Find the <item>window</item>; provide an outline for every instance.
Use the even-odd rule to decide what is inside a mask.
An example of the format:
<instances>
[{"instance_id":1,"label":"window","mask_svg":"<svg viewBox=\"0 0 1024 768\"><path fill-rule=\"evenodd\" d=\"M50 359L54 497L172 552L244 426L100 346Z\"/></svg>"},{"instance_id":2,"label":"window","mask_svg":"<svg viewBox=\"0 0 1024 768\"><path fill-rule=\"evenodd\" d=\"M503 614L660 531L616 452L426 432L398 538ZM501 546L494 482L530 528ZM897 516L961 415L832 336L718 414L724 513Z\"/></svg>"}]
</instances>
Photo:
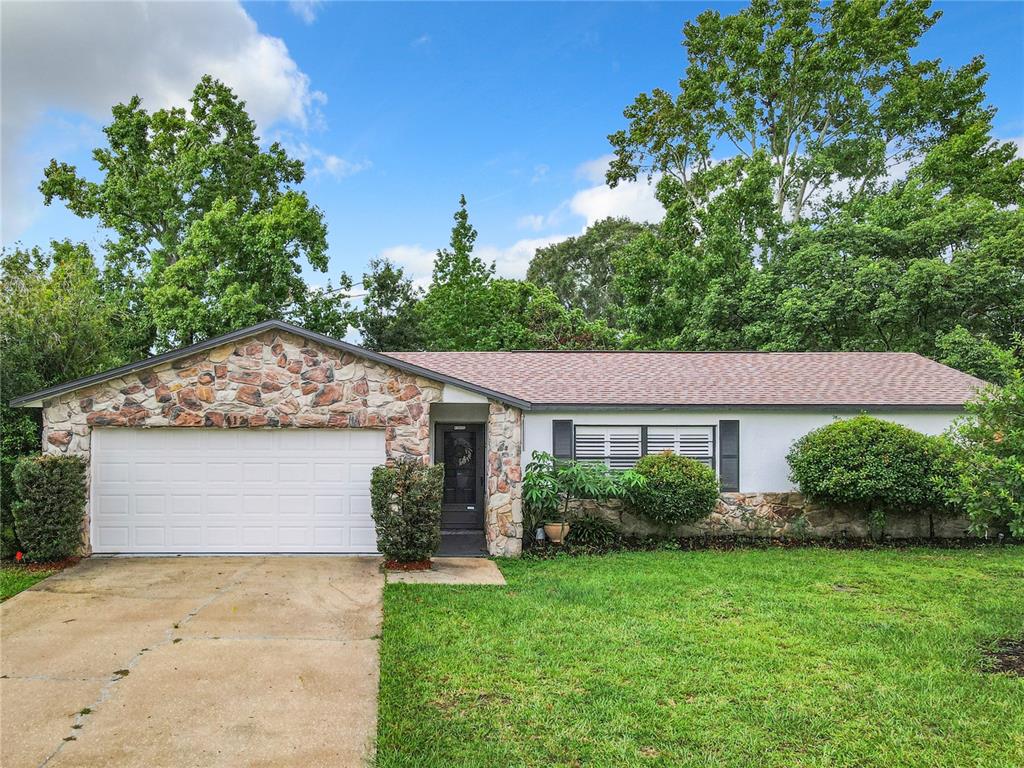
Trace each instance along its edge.
<instances>
[{"instance_id":1,"label":"window","mask_svg":"<svg viewBox=\"0 0 1024 768\"><path fill-rule=\"evenodd\" d=\"M689 457L702 462L714 468L714 427L655 427L647 427L646 455L661 453L667 451L675 454Z\"/></svg>"},{"instance_id":2,"label":"window","mask_svg":"<svg viewBox=\"0 0 1024 768\"><path fill-rule=\"evenodd\" d=\"M666 451L693 458L714 468L714 427L708 426L581 426L575 427L574 444L574 457L581 461L599 461L613 469L625 469L633 467L641 456L661 453Z\"/></svg>"},{"instance_id":3,"label":"window","mask_svg":"<svg viewBox=\"0 0 1024 768\"><path fill-rule=\"evenodd\" d=\"M636 427L577 426L575 432L574 455L578 461L600 461L613 469L627 469L633 467L641 456L642 436L642 428Z\"/></svg>"}]
</instances>

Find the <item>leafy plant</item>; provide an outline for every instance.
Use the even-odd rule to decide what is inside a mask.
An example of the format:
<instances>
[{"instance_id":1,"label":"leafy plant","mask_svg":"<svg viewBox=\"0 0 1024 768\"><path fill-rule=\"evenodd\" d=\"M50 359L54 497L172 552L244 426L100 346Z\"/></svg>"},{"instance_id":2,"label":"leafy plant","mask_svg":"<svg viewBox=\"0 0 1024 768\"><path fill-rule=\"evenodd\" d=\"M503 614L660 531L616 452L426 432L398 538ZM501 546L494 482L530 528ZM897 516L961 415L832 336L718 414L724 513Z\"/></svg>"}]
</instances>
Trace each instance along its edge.
<instances>
[{"instance_id":1,"label":"leafy plant","mask_svg":"<svg viewBox=\"0 0 1024 768\"><path fill-rule=\"evenodd\" d=\"M13 477L17 498L12 506L17 533L26 554L26 559L38 562L61 560L75 555L80 547L86 500L86 461L78 456L44 456L22 457L15 466Z\"/></svg>"},{"instance_id":2,"label":"leafy plant","mask_svg":"<svg viewBox=\"0 0 1024 768\"><path fill-rule=\"evenodd\" d=\"M971 520L975 533L983 533L990 527L1005 527L1013 536L1024 536L1024 377L1018 372L1013 374L1005 387L989 387L965 405L967 413L950 431L950 437L956 450L949 455L951 473L946 475L942 484L947 500L963 507Z\"/></svg>"},{"instance_id":3,"label":"leafy plant","mask_svg":"<svg viewBox=\"0 0 1024 768\"><path fill-rule=\"evenodd\" d=\"M719 494L718 483L714 472L709 466L690 458L666 452L660 454L642 457L634 470L646 479L646 483L636 493L632 505L640 515L658 523L673 525L696 521L709 515L713 510Z\"/></svg>"},{"instance_id":4,"label":"leafy plant","mask_svg":"<svg viewBox=\"0 0 1024 768\"><path fill-rule=\"evenodd\" d=\"M919 511L942 508L945 501L933 480L939 445L935 439L901 425L866 415L861 415L854 418L839 420L808 433L794 443L787 457L791 468L791 477L799 486L802 493L812 500L832 505L851 506L863 509L874 529L884 538L887 514L898 510Z\"/></svg>"},{"instance_id":5,"label":"leafy plant","mask_svg":"<svg viewBox=\"0 0 1024 768\"><path fill-rule=\"evenodd\" d=\"M372 515L377 531L378 548L387 561L418 562L429 559L440 546L441 503L443 490L443 464L423 465L411 460L390 466L378 466L373 469L371 480L371 497Z\"/></svg>"},{"instance_id":6,"label":"leafy plant","mask_svg":"<svg viewBox=\"0 0 1024 768\"><path fill-rule=\"evenodd\" d=\"M595 516L581 515L573 520L572 526L567 540L572 546L604 551L621 547L624 541L624 536L619 526L612 522Z\"/></svg>"},{"instance_id":7,"label":"leafy plant","mask_svg":"<svg viewBox=\"0 0 1024 768\"><path fill-rule=\"evenodd\" d=\"M571 503L576 500L590 499L599 501L614 498L628 498L637 492L645 483L644 478L633 470L615 471L609 469L602 464L556 459L548 453L534 452L523 479L523 497L532 520L537 524L548 522L564 522L571 518Z\"/></svg>"}]
</instances>

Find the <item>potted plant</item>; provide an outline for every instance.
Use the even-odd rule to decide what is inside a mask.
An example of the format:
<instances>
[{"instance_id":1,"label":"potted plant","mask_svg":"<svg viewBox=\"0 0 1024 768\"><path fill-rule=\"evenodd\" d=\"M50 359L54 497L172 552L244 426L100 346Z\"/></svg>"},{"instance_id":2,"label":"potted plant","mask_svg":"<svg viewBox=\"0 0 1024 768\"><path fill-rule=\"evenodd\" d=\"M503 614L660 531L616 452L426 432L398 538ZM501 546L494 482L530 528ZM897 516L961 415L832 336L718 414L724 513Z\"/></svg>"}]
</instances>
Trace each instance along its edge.
<instances>
[{"instance_id":1,"label":"potted plant","mask_svg":"<svg viewBox=\"0 0 1024 768\"><path fill-rule=\"evenodd\" d=\"M584 499L604 500L625 495L644 482L643 478L631 470L616 473L599 463L556 459L548 453L534 452L531 461L527 466L523 482L523 497L532 523L536 526L543 525L546 538L556 545L562 544L571 529L571 521L574 513L573 502Z\"/></svg>"}]
</instances>

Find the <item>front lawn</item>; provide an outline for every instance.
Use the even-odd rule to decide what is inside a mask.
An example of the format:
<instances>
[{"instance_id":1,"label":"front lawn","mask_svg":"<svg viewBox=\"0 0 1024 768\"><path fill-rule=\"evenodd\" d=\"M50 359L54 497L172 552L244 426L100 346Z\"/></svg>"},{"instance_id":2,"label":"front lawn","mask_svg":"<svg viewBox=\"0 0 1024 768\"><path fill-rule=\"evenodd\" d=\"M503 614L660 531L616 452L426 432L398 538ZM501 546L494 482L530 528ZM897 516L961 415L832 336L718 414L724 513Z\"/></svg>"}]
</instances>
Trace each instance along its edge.
<instances>
[{"instance_id":1,"label":"front lawn","mask_svg":"<svg viewBox=\"0 0 1024 768\"><path fill-rule=\"evenodd\" d=\"M34 569L30 570L23 566L4 565L0 567L0 602L4 601L35 584L56 572L56 570L40 569Z\"/></svg>"},{"instance_id":2,"label":"front lawn","mask_svg":"<svg viewBox=\"0 0 1024 768\"><path fill-rule=\"evenodd\" d=\"M984 651L1001 638L1024 636L1024 548L1003 549L834 551L819 549L633 553L540 561L502 561L508 588L389 584L385 591L377 765L381 766L761 766L963 766L1019 768L1024 762L1024 678L986 672Z\"/></svg>"}]
</instances>

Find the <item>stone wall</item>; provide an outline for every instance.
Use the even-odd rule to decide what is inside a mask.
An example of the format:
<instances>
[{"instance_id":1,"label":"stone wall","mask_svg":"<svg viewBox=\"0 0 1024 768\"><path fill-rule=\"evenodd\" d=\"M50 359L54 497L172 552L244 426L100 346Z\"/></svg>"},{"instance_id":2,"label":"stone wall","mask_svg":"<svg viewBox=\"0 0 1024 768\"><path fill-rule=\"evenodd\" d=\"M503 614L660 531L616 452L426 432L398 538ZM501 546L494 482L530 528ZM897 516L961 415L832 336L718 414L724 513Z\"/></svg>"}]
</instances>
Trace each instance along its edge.
<instances>
[{"instance_id":1,"label":"stone wall","mask_svg":"<svg viewBox=\"0 0 1024 768\"><path fill-rule=\"evenodd\" d=\"M680 525L670 531L672 536L734 535L777 538L868 538L871 533L867 519L862 513L828 508L808 502L798 491L754 494L723 493L710 517L690 525ZM627 534L643 536L665 534L664 529L630 513L619 500L612 500L607 502L583 501L577 504L577 512L603 518L620 524ZM927 515L890 515L885 536L893 538L922 538L930 535ZM967 536L968 521L963 518L935 516L935 536L953 538Z\"/></svg>"},{"instance_id":2,"label":"stone wall","mask_svg":"<svg viewBox=\"0 0 1024 768\"><path fill-rule=\"evenodd\" d=\"M92 427L215 428L363 428L384 430L387 457L392 460L430 461L429 407L441 398L441 384L334 349L314 344L301 337L274 331L149 368L54 398L44 403L43 450L49 453L89 456ZM84 543L88 549L88 517L83 526Z\"/></svg>"},{"instance_id":3,"label":"stone wall","mask_svg":"<svg viewBox=\"0 0 1024 768\"><path fill-rule=\"evenodd\" d=\"M522 410L491 401L486 429L487 458L487 500L485 530L489 550L492 555L519 556L522 544L522 471L520 461L522 446Z\"/></svg>"}]
</instances>

